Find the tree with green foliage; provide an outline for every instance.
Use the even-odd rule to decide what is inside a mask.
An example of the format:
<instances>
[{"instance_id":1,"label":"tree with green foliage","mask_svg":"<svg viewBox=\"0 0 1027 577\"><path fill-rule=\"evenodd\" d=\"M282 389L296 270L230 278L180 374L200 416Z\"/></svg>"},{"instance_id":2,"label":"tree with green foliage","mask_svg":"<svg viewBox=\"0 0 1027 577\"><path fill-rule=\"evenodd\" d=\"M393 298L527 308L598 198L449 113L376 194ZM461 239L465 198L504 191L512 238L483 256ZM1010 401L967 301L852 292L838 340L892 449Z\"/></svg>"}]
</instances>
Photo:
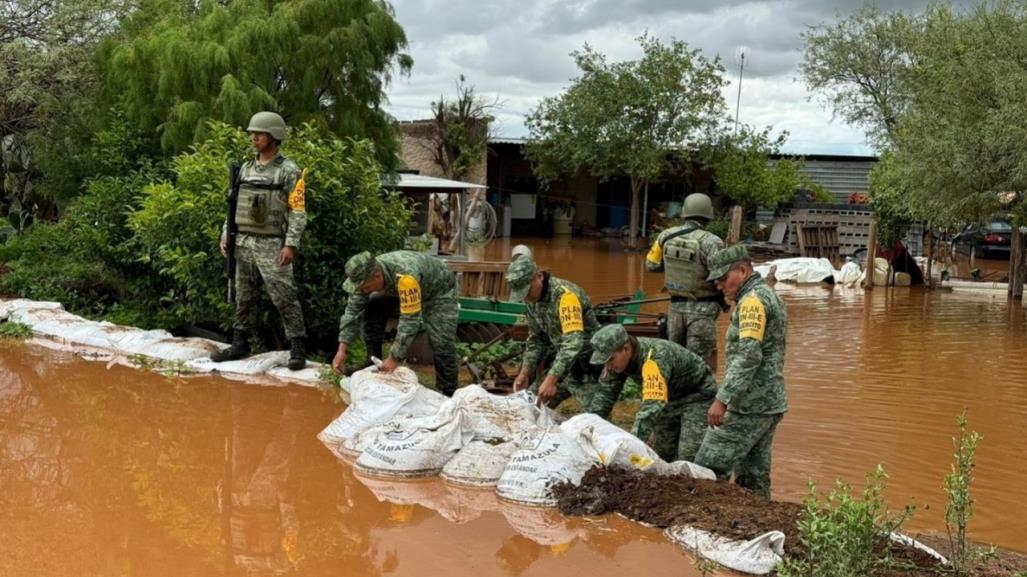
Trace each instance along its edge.
<instances>
[{"instance_id":1,"label":"tree with green foliage","mask_svg":"<svg viewBox=\"0 0 1027 577\"><path fill-rule=\"evenodd\" d=\"M787 132L772 136L770 127L760 130L744 127L737 133L725 135L721 141L708 152L707 162L713 169L717 185L721 192L739 205L751 210L761 206L771 208L794 199L797 191L808 190L817 200L825 200L829 197L823 187L800 173L805 161L799 158L780 158L768 163L769 156L778 154L787 137Z\"/></svg>"},{"instance_id":2,"label":"tree with green foliage","mask_svg":"<svg viewBox=\"0 0 1027 577\"><path fill-rule=\"evenodd\" d=\"M55 217L60 206L81 184L76 177L73 187L61 179L44 178L50 165L67 161L69 149L88 143L90 130L81 130L86 119L95 116L95 101L91 98L98 86L93 56L97 42L115 32L119 18L131 9L134 0L5 0L0 6L0 192L0 209L17 231L22 232L37 215L47 219Z\"/></svg>"},{"instance_id":3,"label":"tree with green foliage","mask_svg":"<svg viewBox=\"0 0 1027 577\"><path fill-rule=\"evenodd\" d=\"M1027 184L1027 105L1018 94L1027 77L1023 54L1027 54L1027 5L1005 0L959 12L944 4L933 5L920 14L883 13L867 7L831 27L816 27L806 34L804 73L810 88L826 95L835 112L848 121L868 127L868 133L880 147L891 151L887 161L874 169L881 174L870 194L876 208L943 226L985 219L1000 210L1011 210L1020 223L1027 214L1023 199Z\"/></svg>"},{"instance_id":4,"label":"tree with green foliage","mask_svg":"<svg viewBox=\"0 0 1027 577\"><path fill-rule=\"evenodd\" d=\"M711 61L679 39L665 43L653 37L643 36L637 39L644 55L638 60L613 62L587 45L571 54L581 73L561 96L545 98L528 116L525 123L530 133L524 150L542 181L550 181L564 174L587 171L602 179L620 176L629 177L631 184L630 246L636 247L640 221L639 198L647 183L670 168L675 156L687 156L699 145L713 140L713 135L722 124L725 105L721 92L724 85L723 68L716 57Z\"/></svg>"},{"instance_id":5,"label":"tree with green foliage","mask_svg":"<svg viewBox=\"0 0 1027 577\"><path fill-rule=\"evenodd\" d=\"M406 35L395 19L391 6L383 0L235 0L227 3L214 0L142 0L139 9L123 22L121 35L105 42L98 55L107 101L121 104L128 119L145 134L158 134L163 151L177 153L208 137L209 119L242 126L254 112L267 109L280 112L291 126L310 122L338 136L373 140L379 161L391 168L396 161L397 143L393 121L381 107L394 69L407 74L413 61L404 51L407 45Z\"/></svg>"}]
</instances>

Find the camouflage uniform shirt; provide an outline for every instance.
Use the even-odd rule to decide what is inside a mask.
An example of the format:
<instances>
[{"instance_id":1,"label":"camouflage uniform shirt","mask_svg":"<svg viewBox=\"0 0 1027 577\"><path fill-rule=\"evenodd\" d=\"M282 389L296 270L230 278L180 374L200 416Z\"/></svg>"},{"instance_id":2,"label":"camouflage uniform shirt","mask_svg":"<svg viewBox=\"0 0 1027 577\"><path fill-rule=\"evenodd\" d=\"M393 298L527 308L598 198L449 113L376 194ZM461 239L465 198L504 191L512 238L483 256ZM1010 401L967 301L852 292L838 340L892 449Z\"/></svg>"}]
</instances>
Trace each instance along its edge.
<instances>
[{"instance_id":1,"label":"camouflage uniform shirt","mask_svg":"<svg viewBox=\"0 0 1027 577\"><path fill-rule=\"evenodd\" d=\"M425 318L438 314L455 317L458 313L455 279L442 260L424 253L400 250L376 256L375 260L382 269L385 285L383 292L400 300L400 314L397 334L390 350L390 355L400 360L405 359L408 347L425 323ZM349 297L346 309L340 320L339 342L349 343L356 339L359 333L369 296L359 291Z\"/></svg>"},{"instance_id":2,"label":"camouflage uniform shirt","mask_svg":"<svg viewBox=\"0 0 1027 577\"><path fill-rule=\"evenodd\" d=\"M538 302L526 304L526 318L530 332L526 344L522 367L534 368L551 351L555 351L555 358L547 373L563 379L577 362L587 365L592 349L590 340L599 325L587 294L575 284L552 276L547 276L547 286Z\"/></svg>"},{"instance_id":3,"label":"camouflage uniform shirt","mask_svg":"<svg viewBox=\"0 0 1027 577\"><path fill-rule=\"evenodd\" d=\"M786 412L788 407L784 379L787 315L785 307L779 296L758 273L754 272L739 289L726 337L727 363L723 385L715 397L732 411L742 414L780 414Z\"/></svg>"},{"instance_id":4,"label":"camouflage uniform shirt","mask_svg":"<svg viewBox=\"0 0 1027 577\"><path fill-rule=\"evenodd\" d=\"M653 432L656 420L664 410L679 411L686 403L701 402L708 404L716 392L716 382L710 369L702 358L676 343L662 339L639 337L631 337L634 353L624 372L618 374L604 370L599 382L601 390L620 391L629 376L643 385L643 401L635 419L632 433L642 439L648 439Z\"/></svg>"}]
</instances>

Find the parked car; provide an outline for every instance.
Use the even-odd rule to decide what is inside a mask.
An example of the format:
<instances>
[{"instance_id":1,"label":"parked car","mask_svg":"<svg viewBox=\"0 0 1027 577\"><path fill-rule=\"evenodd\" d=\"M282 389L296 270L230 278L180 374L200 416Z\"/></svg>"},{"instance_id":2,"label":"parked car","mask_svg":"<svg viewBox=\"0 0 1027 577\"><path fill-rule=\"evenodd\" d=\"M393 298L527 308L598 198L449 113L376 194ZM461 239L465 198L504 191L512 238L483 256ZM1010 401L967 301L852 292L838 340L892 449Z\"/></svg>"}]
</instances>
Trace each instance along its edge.
<instances>
[{"instance_id":1,"label":"parked car","mask_svg":"<svg viewBox=\"0 0 1027 577\"><path fill-rule=\"evenodd\" d=\"M968 225L965 229L953 238L953 246L957 252L987 259L1009 259L1012 229L1011 220L1001 217L997 217L982 225L977 223Z\"/></svg>"}]
</instances>

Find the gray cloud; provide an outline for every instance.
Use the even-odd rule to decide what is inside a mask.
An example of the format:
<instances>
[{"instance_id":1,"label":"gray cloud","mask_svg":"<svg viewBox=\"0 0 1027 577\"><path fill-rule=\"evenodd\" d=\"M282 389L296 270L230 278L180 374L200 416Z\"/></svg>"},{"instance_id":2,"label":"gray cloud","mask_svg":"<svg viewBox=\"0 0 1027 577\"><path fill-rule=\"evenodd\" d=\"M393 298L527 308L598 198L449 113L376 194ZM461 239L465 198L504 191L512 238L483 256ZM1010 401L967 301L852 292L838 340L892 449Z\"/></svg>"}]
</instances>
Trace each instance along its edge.
<instances>
[{"instance_id":1,"label":"gray cloud","mask_svg":"<svg viewBox=\"0 0 1027 577\"><path fill-rule=\"evenodd\" d=\"M453 94L454 81L462 74L484 97L501 99L503 105L497 114L497 125L505 136L524 136L523 118L543 97L558 95L578 73L569 53L587 43L613 60L638 58L637 36L647 33L662 39L681 38L710 58L719 55L730 83L724 94L733 112L738 73L735 51L740 46L748 47L742 97L741 116L744 122L786 128L791 135L789 147L804 152L868 152L861 130L838 123L815 102L810 102L802 82L796 82L802 47L801 34L811 26L834 22L839 16L851 13L858 5L846 0L779 0L764 2L735 0L461 0L397 0L393 4L397 18L406 30L415 64L410 78L396 78L389 91L390 111L400 119L424 118L429 115L429 103L441 94ZM877 2L882 10L920 11L928 4L927 0L893 0ZM956 5L971 6L971 0Z\"/></svg>"}]
</instances>

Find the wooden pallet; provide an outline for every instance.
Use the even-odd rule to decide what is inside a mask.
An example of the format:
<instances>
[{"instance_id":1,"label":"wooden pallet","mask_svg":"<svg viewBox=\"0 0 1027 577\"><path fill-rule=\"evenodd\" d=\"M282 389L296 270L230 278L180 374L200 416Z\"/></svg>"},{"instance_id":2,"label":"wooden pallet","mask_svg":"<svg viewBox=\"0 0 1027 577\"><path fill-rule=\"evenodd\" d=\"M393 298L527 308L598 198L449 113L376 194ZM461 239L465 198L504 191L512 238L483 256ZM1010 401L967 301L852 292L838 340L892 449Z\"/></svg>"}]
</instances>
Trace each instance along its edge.
<instances>
[{"instance_id":1,"label":"wooden pallet","mask_svg":"<svg viewBox=\"0 0 1027 577\"><path fill-rule=\"evenodd\" d=\"M839 267L841 260L839 246L838 225L815 225L796 223L796 234L800 256L804 257L823 258L830 260L835 267Z\"/></svg>"},{"instance_id":2,"label":"wooden pallet","mask_svg":"<svg viewBox=\"0 0 1027 577\"><path fill-rule=\"evenodd\" d=\"M508 297L508 289L505 279L505 275L509 262L492 261L480 262L454 261L446 260L449 270L458 274L458 291L460 296L473 297L491 297L503 300Z\"/></svg>"}]
</instances>

